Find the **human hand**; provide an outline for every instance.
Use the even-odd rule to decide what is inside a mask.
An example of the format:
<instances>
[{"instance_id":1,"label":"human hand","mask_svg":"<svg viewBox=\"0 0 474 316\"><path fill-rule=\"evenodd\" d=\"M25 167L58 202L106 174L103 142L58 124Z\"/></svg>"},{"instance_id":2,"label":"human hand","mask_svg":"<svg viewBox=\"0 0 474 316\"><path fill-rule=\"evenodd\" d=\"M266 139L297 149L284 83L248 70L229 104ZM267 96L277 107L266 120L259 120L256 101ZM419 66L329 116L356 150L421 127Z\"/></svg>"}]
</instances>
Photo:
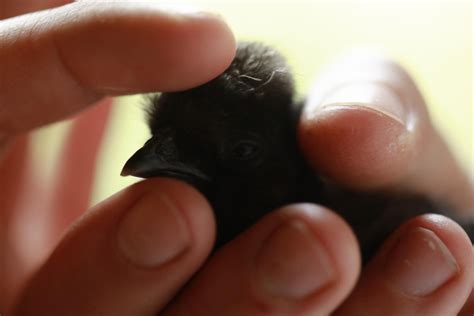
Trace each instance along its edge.
<instances>
[{"instance_id":1,"label":"human hand","mask_svg":"<svg viewBox=\"0 0 474 316\"><path fill-rule=\"evenodd\" d=\"M356 279L359 273L359 253L353 236L342 221L328 210L312 205L302 204L289 206L271 213L253 227L219 251L186 287L169 308L174 316L190 314L189 305L200 314L241 315L455 315L473 315L473 299L469 298L474 282L473 251L471 241L459 225L445 217L433 214L416 217L397 229L373 258L362 270L356 284ZM359 190L382 190L395 193L417 193L454 205L459 217L472 218L472 186L430 121L425 104L413 81L399 65L378 56L355 54L338 61L324 73L314 86L306 103L299 129L300 145L314 169L340 184Z\"/></svg>"},{"instance_id":2,"label":"human hand","mask_svg":"<svg viewBox=\"0 0 474 316\"><path fill-rule=\"evenodd\" d=\"M345 223L331 212L316 206L294 205L272 213L211 258L188 284L184 285L200 266L211 248L213 233L212 215L207 204L198 193L185 185L171 180L155 179L135 185L98 206L76 224L46 263L27 286L21 303L23 315L34 310L35 314L91 314L146 315L162 311L163 315L203 314L232 315L282 315L327 314L338 307L351 291L359 271L359 257L356 241ZM343 314L366 314L370 303L363 300L365 294L379 293L391 304L396 303L410 313L409 307L423 312L428 308L446 308L435 311L446 312L466 291L467 285L472 279L472 257L461 253L471 249L458 225L443 219L430 218L416 220L414 225L422 225L436 233L447 245L456 259L461 272L442 289L436 300L407 299L407 304L388 294L386 283L381 281L382 258L370 265L377 267L363 273L363 279L375 280L370 287L359 285L339 311ZM311 155L318 147L326 155L331 155L316 137L306 151L309 159L320 165ZM306 129L326 128L335 127L334 121L327 125L307 119L301 124ZM372 188L386 184L385 179L378 173L373 176ZM137 230L147 239L140 240L133 237ZM330 172L331 168L323 164L321 170ZM398 312L393 305L387 314ZM146 207L158 204L148 213ZM408 186L406 190L414 190L416 186ZM377 302L371 305L376 308L381 305ZM357 170L348 165L347 171ZM371 113L362 112L369 118ZM449 295L456 296L454 302Z\"/></svg>"},{"instance_id":3,"label":"human hand","mask_svg":"<svg viewBox=\"0 0 474 316\"><path fill-rule=\"evenodd\" d=\"M68 156L56 166L63 178L67 178L66 186L74 192L59 191L52 204L41 195L50 184L34 183L36 172L26 167L22 133L82 110L107 95L163 90L184 89L208 81L224 70L232 59L235 49L233 36L227 26L215 16L189 12L179 13L152 3L121 2L112 3L90 2L73 3L59 8L0 21L0 105L0 150L2 154L0 187L2 192L0 200L0 313L6 314L21 280L38 267L38 256L44 256L48 251L37 249L38 245L51 248L71 216L84 211L90 184L85 180L93 176L93 156L96 152L87 143L98 143L97 128L79 131L84 139L71 139L71 146L79 147L80 157ZM27 1L4 1L0 7L2 17L63 4L70 1L30 1L26 7ZM132 203L133 196L127 195L120 203ZM129 206L116 205L110 208L128 210ZM40 213L35 222L30 220L32 214ZM193 203L189 208L191 212L200 206ZM34 194L24 195L25 187ZM182 192L182 200L186 202L186 192ZM135 194L146 192L144 187ZM212 228L203 238L212 234ZM200 260L192 253L193 260Z\"/></svg>"},{"instance_id":4,"label":"human hand","mask_svg":"<svg viewBox=\"0 0 474 316\"><path fill-rule=\"evenodd\" d=\"M360 190L382 190L396 192L420 193L453 206L460 218L468 219L473 217L473 186L465 172L461 169L430 120L425 102L412 79L401 66L380 56L359 51L338 60L323 73L314 86L308 100L300 127L300 140L308 160L314 168L340 184ZM424 215L409 221L392 234L380 251L363 270L357 285L343 304L336 309L335 315L456 315L465 304L462 315L474 314L473 298L467 299L473 287L473 261L471 241L458 225L442 216Z\"/></svg>"},{"instance_id":5,"label":"human hand","mask_svg":"<svg viewBox=\"0 0 474 316\"><path fill-rule=\"evenodd\" d=\"M328 210L314 205L302 204L285 207L272 213L216 253L165 311L173 315L388 315L471 315L473 311L473 299L469 297L473 287L474 273L472 243L459 225L443 216L433 214L416 217L397 229L370 262L360 272L359 253L354 237L343 221ZM472 187L430 121L424 101L407 73L397 64L376 56L354 55L335 62L314 86L306 104L299 130L301 146L314 169L342 185L361 190L383 190L398 193L419 193L454 205L460 217L472 218Z\"/></svg>"}]
</instances>

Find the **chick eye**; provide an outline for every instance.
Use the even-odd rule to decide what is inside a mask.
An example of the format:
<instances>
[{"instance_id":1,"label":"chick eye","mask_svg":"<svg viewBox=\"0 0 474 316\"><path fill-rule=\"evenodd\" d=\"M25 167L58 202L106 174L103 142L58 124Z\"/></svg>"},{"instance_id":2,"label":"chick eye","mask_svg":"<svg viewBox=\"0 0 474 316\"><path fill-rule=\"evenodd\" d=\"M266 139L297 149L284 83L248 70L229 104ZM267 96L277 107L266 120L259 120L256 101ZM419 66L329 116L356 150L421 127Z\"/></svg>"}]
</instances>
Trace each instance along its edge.
<instances>
[{"instance_id":1,"label":"chick eye","mask_svg":"<svg viewBox=\"0 0 474 316\"><path fill-rule=\"evenodd\" d=\"M241 141L236 144L235 145L232 149L232 156L236 159L244 161L246 160L250 160L257 157L260 153L261 149L258 143L257 143L253 141L244 140L246 141Z\"/></svg>"}]
</instances>

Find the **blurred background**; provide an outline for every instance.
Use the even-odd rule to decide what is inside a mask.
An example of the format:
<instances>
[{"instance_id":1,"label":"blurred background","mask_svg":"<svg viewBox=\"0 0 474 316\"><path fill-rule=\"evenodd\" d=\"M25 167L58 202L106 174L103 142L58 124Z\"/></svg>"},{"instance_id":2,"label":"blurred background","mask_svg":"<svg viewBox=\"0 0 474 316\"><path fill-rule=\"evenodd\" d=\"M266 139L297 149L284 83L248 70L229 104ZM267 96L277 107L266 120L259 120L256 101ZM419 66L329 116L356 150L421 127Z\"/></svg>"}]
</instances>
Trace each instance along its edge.
<instances>
[{"instance_id":1,"label":"blurred background","mask_svg":"<svg viewBox=\"0 0 474 316\"><path fill-rule=\"evenodd\" d=\"M416 1L379 1L375 2L359 1L257 1L208 1L190 0L186 2L220 13L228 21L238 40L258 40L277 47L286 55L295 75L299 95L305 95L320 70L337 56L355 47L367 46L379 49L405 66L415 79L427 101L433 119L467 170L474 174L473 129L473 5L471 1L450 2ZM144 121L143 102L139 95L114 99L100 150L94 183L91 204L94 204L138 179L120 177L121 168L129 156L142 145L149 135ZM42 165L41 172L45 178L54 173L55 163L68 130L69 122L62 122L42 129L34 134L33 154Z\"/></svg>"}]
</instances>

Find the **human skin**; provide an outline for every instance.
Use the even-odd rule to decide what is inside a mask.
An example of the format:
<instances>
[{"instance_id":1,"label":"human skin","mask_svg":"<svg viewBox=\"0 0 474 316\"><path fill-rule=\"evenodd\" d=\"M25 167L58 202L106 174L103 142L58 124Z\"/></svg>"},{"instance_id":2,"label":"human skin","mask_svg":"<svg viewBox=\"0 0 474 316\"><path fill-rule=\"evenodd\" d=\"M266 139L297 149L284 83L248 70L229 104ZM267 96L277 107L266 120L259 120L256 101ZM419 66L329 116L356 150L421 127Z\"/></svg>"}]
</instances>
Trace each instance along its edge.
<instances>
[{"instance_id":1,"label":"human skin","mask_svg":"<svg viewBox=\"0 0 474 316\"><path fill-rule=\"evenodd\" d=\"M291 205L274 211L208 259L214 237L214 220L208 203L197 191L183 183L168 179L150 179L127 188L93 208L75 222L41 266L30 266L24 275L31 275L18 292L12 293L6 287L0 301L2 314L33 315L153 315L328 315L455 315L465 305L462 315L472 315L472 301L468 299L474 280L474 261L471 241L457 224L444 217L429 215L418 217L404 224L389 239L372 261L361 271L356 240L346 223L331 211L316 205ZM2 71L0 79L0 128L5 162L11 170L22 160L12 160L20 133L65 117L82 110L108 95L185 89L207 81L224 70L232 58L235 47L233 36L223 21L213 15L169 13L149 4L104 3L86 1L63 6L51 11L5 21L0 24L0 60ZM429 120L425 104L413 82L400 66L380 58L359 56L340 61L313 86L300 126L300 141L309 162L339 183L361 188L417 191L452 202L460 209L471 209L472 187ZM0 281L16 271L5 269L5 261L15 253L5 232L16 207L2 208ZM402 141L403 155L388 156L387 149L394 140ZM4 1L4 17L19 13L13 1ZM26 11L61 5L56 1L43 1L40 7L21 7ZM326 92L342 85L345 78L352 78L352 84L332 95ZM373 78L360 78L357 66L373 74ZM2 178L1 188L9 188L14 178ZM406 260L417 263L413 268L395 264ZM337 128L340 124L353 126L351 133ZM358 183L358 172L370 181ZM193 58L186 58L189 51L198 52ZM154 70L145 73L143 65ZM53 214L68 214L68 209ZM73 13L76 19L65 19ZM206 46L212 50L198 51Z\"/></svg>"}]
</instances>

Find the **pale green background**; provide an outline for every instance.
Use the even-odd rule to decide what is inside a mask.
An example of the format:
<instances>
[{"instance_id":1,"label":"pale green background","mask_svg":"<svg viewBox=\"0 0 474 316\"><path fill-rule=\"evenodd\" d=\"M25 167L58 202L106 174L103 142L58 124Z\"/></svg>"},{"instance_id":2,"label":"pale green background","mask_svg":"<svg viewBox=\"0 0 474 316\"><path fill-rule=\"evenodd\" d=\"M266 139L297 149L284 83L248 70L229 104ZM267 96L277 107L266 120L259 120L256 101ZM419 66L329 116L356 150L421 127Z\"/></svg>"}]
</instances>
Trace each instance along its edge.
<instances>
[{"instance_id":1,"label":"pale green background","mask_svg":"<svg viewBox=\"0 0 474 316\"><path fill-rule=\"evenodd\" d=\"M473 138L473 100L472 95L473 79L473 6L471 1L435 3L431 1L389 1L367 2L356 1L336 2L294 1L187 1L210 9L221 14L230 24L238 39L258 40L277 46L288 58L296 77L299 92L303 94L308 90L312 81L325 63L329 62L337 55L357 46L372 46L381 49L404 65L414 77L428 102L433 119L445 136L462 162L471 173L474 169ZM102 149L92 203L99 201L136 180L130 178L123 178L118 175L124 162L147 138L148 132L143 122L143 114L138 97L128 97L119 100L113 110L114 115L109 125ZM40 137L48 137L50 147L60 148L61 140L57 137L53 142L52 138L60 127L39 132ZM39 155L45 155L44 146L36 150Z\"/></svg>"}]
</instances>

